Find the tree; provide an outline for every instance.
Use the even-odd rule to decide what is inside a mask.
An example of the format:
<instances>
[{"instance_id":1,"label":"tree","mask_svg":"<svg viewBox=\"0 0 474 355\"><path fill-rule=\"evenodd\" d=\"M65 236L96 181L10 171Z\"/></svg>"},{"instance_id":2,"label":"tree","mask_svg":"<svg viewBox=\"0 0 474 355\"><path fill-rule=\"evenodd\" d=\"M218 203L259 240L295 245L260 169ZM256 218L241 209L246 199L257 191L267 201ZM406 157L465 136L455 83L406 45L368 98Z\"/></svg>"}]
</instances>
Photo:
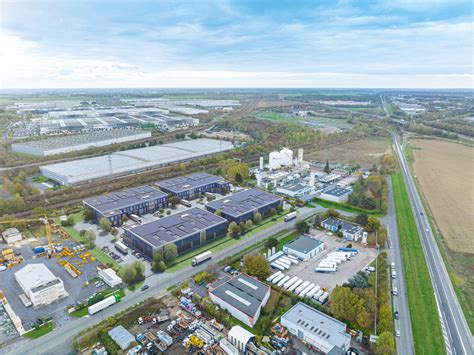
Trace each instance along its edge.
<instances>
[{"instance_id":1,"label":"tree","mask_svg":"<svg viewBox=\"0 0 474 355\"><path fill-rule=\"evenodd\" d=\"M126 284L131 285L141 281L145 279L144 270L144 266L143 262L139 261L135 261L132 263L127 265L121 270L120 275L122 279Z\"/></svg>"},{"instance_id":2,"label":"tree","mask_svg":"<svg viewBox=\"0 0 474 355\"><path fill-rule=\"evenodd\" d=\"M228 231L232 236L237 236L241 231L239 225L234 221L229 224Z\"/></svg>"},{"instance_id":3,"label":"tree","mask_svg":"<svg viewBox=\"0 0 474 355\"><path fill-rule=\"evenodd\" d=\"M353 322L357 322L358 315L365 313L364 305L364 301L356 294L349 288L344 286L336 286L331 293L331 304L330 306L331 312L336 318L340 318L348 320Z\"/></svg>"},{"instance_id":4,"label":"tree","mask_svg":"<svg viewBox=\"0 0 474 355\"><path fill-rule=\"evenodd\" d=\"M259 280L264 281L271 273L271 269L269 264L266 258L261 254L255 254L253 255L248 255L244 257L243 272L251 276L256 276Z\"/></svg>"},{"instance_id":5,"label":"tree","mask_svg":"<svg viewBox=\"0 0 474 355\"><path fill-rule=\"evenodd\" d=\"M366 226L368 221L368 217L367 214L363 213L361 213L357 215L355 220L357 224L361 225L362 226Z\"/></svg>"},{"instance_id":6,"label":"tree","mask_svg":"<svg viewBox=\"0 0 474 355\"><path fill-rule=\"evenodd\" d=\"M109 232L111 228L111 223L107 218L103 217L102 217L99 222L99 226L101 230L105 232Z\"/></svg>"},{"instance_id":7,"label":"tree","mask_svg":"<svg viewBox=\"0 0 474 355\"><path fill-rule=\"evenodd\" d=\"M377 354L381 354L388 355L395 354L395 344L394 342L392 333L388 332L382 332L378 337L376 345L376 352Z\"/></svg>"},{"instance_id":8,"label":"tree","mask_svg":"<svg viewBox=\"0 0 474 355\"><path fill-rule=\"evenodd\" d=\"M33 210L31 215L33 219L36 219L42 217L46 214L46 210L42 207L35 207Z\"/></svg>"},{"instance_id":9,"label":"tree","mask_svg":"<svg viewBox=\"0 0 474 355\"><path fill-rule=\"evenodd\" d=\"M258 224L262 221L262 217L261 213L257 212L254 215L253 222L254 224Z\"/></svg>"},{"instance_id":10,"label":"tree","mask_svg":"<svg viewBox=\"0 0 474 355\"><path fill-rule=\"evenodd\" d=\"M334 209L332 208L330 208L324 213L323 218L325 219L331 217L339 218L340 217L340 213Z\"/></svg>"},{"instance_id":11,"label":"tree","mask_svg":"<svg viewBox=\"0 0 474 355\"><path fill-rule=\"evenodd\" d=\"M238 171L235 176L235 181L240 184L244 181L243 180L242 176Z\"/></svg>"},{"instance_id":12,"label":"tree","mask_svg":"<svg viewBox=\"0 0 474 355\"><path fill-rule=\"evenodd\" d=\"M163 250L164 258L164 259L166 263L170 263L176 259L178 253L177 248L177 246L173 243L169 243L164 246L164 252Z\"/></svg>"},{"instance_id":13,"label":"tree","mask_svg":"<svg viewBox=\"0 0 474 355\"><path fill-rule=\"evenodd\" d=\"M309 232L310 228L309 224L305 221L303 220L299 220L295 223L295 227L300 233L305 234Z\"/></svg>"},{"instance_id":14,"label":"tree","mask_svg":"<svg viewBox=\"0 0 474 355\"><path fill-rule=\"evenodd\" d=\"M245 223L245 227L246 231L250 230L252 228L253 224L252 220L250 219L248 219Z\"/></svg>"},{"instance_id":15,"label":"tree","mask_svg":"<svg viewBox=\"0 0 474 355\"><path fill-rule=\"evenodd\" d=\"M95 216L92 210L88 208L85 208L83 211L84 222L85 221L90 221L95 219Z\"/></svg>"},{"instance_id":16,"label":"tree","mask_svg":"<svg viewBox=\"0 0 474 355\"><path fill-rule=\"evenodd\" d=\"M68 226L73 226L75 222L74 216L71 213L69 216L68 214L67 220L67 222L66 220Z\"/></svg>"},{"instance_id":17,"label":"tree","mask_svg":"<svg viewBox=\"0 0 474 355\"><path fill-rule=\"evenodd\" d=\"M274 247L276 248L278 245L278 240L276 238L272 237L271 237L267 239L264 244L265 248L270 249L272 249Z\"/></svg>"},{"instance_id":18,"label":"tree","mask_svg":"<svg viewBox=\"0 0 474 355\"><path fill-rule=\"evenodd\" d=\"M246 225L244 221L241 221L239 224L240 231L243 235L246 231Z\"/></svg>"},{"instance_id":19,"label":"tree","mask_svg":"<svg viewBox=\"0 0 474 355\"><path fill-rule=\"evenodd\" d=\"M329 162L327 159L326 164L323 171L328 174L331 172L330 165L329 166Z\"/></svg>"},{"instance_id":20,"label":"tree","mask_svg":"<svg viewBox=\"0 0 474 355\"><path fill-rule=\"evenodd\" d=\"M221 214L222 214L220 209L215 209L217 210L213 213L217 216L221 216Z\"/></svg>"},{"instance_id":21,"label":"tree","mask_svg":"<svg viewBox=\"0 0 474 355\"><path fill-rule=\"evenodd\" d=\"M380 229L381 225L380 221L375 217L371 216L367 218L368 219L366 227L367 230L371 232L375 231Z\"/></svg>"},{"instance_id":22,"label":"tree","mask_svg":"<svg viewBox=\"0 0 474 355\"><path fill-rule=\"evenodd\" d=\"M84 234L83 239L84 237L86 247L89 249L93 249L95 246L96 234L91 230L87 230Z\"/></svg>"},{"instance_id":23,"label":"tree","mask_svg":"<svg viewBox=\"0 0 474 355\"><path fill-rule=\"evenodd\" d=\"M270 212L270 216L272 216L272 217L276 215L277 213L276 209L275 208L271 208Z\"/></svg>"},{"instance_id":24,"label":"tree","mask_svg":"<svg viewBox=\"0 0 474 355\"><path fill-rule=\"evenodd\" d=\"M166 270L166 264L164 263L162 255L160 253L156 253L154 256L153 261L151 266L151 270L156 273L160 273Z\"/></svg>"},{"instance_id":25,"label":"tree","mask_svg":"<svg viewBox=\"0 0 474 355\"><path fill-rule=\"evenodd\" d=\"M179 199L175 196L174 195L170 195L168 199L169 203L173 209L174 207L175 209L175 206L179 203Z\"/></svg>"}]
</instances>

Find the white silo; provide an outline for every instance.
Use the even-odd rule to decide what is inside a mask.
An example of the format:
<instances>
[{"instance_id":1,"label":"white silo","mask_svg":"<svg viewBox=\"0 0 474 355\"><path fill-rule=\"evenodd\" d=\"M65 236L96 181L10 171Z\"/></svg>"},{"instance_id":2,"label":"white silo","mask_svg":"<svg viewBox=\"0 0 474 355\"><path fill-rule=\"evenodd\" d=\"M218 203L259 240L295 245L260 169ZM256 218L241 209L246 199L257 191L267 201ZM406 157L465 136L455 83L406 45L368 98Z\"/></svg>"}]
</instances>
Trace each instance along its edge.
<instances>
[{"instance_id":1,"label":"white silo","mask_svg":"<svg viewBox=\"0 0 474 355\"><path fill-rule=\"evenodd\" d=\"M289 166L293 165L293 151L287 148L282 148L280 151L280 161L281 165L285 166Z\"/></svg>"},{"instance_id":2,"label":"white silo","mask_svg":"<svg viewBox=\"0 0 474 355\"><path fill-rule=\"evenodd\" d=\"M298 164L302 164L303 162L303 158L304 150L301 148L299 148L298 151Z\"/></svg>"},{"instance_id":3,"label":"white silo","mask_svg":"<svg viewBox=\"0 0 474 355\"><path fill-rule=\"evenodd\" d=\"M316 173L314 172L310 172L310 186L314 187L315 185L315 179Z\"/></svg>"},{"instance_id":4,"label":"white silo","mask_svg":"<svg viewBox=\"0 0 474 355\"><path fill-rule=\"evenodd\" d=\"M262 181L263 177L261 172L259 169L255 174L257 183L257 187L261 187L262 183Z\"/></svg>"},{"instance_id":5,"label":"white silo","mask_svg":"<svg viewBox=\"0 0 474 355\"><path fill-rule=\"evenodd\" d=\"M275 151L269 154L269 169L272 170L279 169L281 166L281 157L279 152Z\"/></svg>"},{"instance_id":6,"label":"white silo","mask_svg":"<svg viewBox=\"0 0 474 355\"><path fill-rule=\"evenodd\" d=\"M367 244L368 237L368 233L367 232L363 232L362 239L362 244Z\"/></svg>"},{"instance_id":7,"label":"white silo","mask_svg":"<svg viewBox=\"0 0 474 355\"><path fill-rule=\"evenodd\" d=\"M262 157L260 157L259 165L259 169L262 170L264 169L264 158Z\"/></svg>"}]
</instances>

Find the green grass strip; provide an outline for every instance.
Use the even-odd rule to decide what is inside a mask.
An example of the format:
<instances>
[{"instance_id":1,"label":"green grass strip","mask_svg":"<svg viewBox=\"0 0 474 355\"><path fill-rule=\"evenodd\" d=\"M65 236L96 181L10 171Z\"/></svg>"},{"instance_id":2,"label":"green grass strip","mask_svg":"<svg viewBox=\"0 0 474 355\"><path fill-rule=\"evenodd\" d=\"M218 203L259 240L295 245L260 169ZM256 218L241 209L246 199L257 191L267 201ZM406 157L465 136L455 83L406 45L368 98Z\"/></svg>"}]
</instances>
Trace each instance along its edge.
<instances>
[{"instance_id":1,"label":"green grass strip","mask_svg":"<svg viewBox=\"0 0 474 355\"><path fill-rule=\"evenodd\" d=\"M46 323L45 324L37 329L34 329L24 334L25 337L32 339L36 339L52 331L53 329L53 322L51 321Z\"/></svg>"}]
</instances>

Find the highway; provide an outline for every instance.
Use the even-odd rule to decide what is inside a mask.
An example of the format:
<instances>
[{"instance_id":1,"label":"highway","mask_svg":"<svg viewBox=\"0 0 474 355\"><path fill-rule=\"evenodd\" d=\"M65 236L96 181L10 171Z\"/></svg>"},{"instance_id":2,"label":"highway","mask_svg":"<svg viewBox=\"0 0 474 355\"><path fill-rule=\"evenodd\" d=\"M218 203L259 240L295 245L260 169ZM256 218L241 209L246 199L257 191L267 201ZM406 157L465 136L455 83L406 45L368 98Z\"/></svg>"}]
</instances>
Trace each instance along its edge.
<instances>
[{"instance_id":1,"label":"highway","mask_svg":"<svg viewBox=\"0 0 474 355\"><path fill-rule=\"evenodd\" d=\"M154 274L146 279L146 284L150 286L148 290L129 293L121 302L94 315L80 318L73 318L67 323L62 325L51 332L35 340L29 340L23 339L5 348L0 348L0 354L50 354L54 355L67 354L71 352L71 343L74 337L82 331L93 326L97 323L110 317L150 297L155 296L165 291L169 287L181 283L190 278L196 273L205 269L208 263L205 263L196 267L188 267L175 273ZM214 255L213 260L215 262L234 255L240 251L256 243L265 239L282 230L293 228L297 218L288 222L283 222L273 225L250 238L245 239L229 248ZM299 210L299 218L305 218L317 212L326 210L322 208L308 208L304 207Z\"/></svg>"},{"instance_id":2,"label":"highway","mask_svg":"<svg viewBox=\"0 0 474 355\"><path fill-rule=\"evenodd\" d=\"M405 144L401 145L394 134L395 150L400 162L401 170L407 189L416 224L432 281L447 354L474 354L473 338L453 288L443 260L439 250L420 197L409 169L404 152L405 148ZM413 324L413 326L425 326L422 324Z\"/></svg>"}]
</instances>

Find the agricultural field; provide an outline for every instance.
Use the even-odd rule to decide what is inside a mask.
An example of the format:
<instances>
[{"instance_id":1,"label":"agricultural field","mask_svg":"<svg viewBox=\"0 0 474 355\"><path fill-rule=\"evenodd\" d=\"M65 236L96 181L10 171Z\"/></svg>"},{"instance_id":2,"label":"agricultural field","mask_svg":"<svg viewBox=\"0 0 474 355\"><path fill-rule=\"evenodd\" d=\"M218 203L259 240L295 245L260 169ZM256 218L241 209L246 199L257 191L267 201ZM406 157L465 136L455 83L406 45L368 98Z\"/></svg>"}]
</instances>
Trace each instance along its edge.
<instances>
[{"instance_id":1,"label":"agricultural field","mask_svg":"<svg viewBox=\"0 0 474 355\"><path fill-rule=\"evenodd\" d=\"M315 151L309 152L305 155L305 159L309 160L324 161L328 160L331 162L354 164L359 164L363 167L370 168L374 163L378 164L382 155L391 152L391 143L388 138L374 137L359 140L354 142L346 143Z\"/></svg>"},{"instance_id":2,"label":"agricultural field","mask_svg":"<svg viewBox=\"0 0 474 355\"><path fill-rule=\"evenodd\" d=\"M442 248L452 282L470 328L474 331L474 240L471 232L474 225L474 213L472 207L474 203L474 191L472 185L474 178L474 148L456 143L438 140L419 140L411 140L411 153L412 165L419 187L422 191L431 219L435 226L435 231L439 230L441 237L436 232Z\"/></svg>"}]
</instances>

